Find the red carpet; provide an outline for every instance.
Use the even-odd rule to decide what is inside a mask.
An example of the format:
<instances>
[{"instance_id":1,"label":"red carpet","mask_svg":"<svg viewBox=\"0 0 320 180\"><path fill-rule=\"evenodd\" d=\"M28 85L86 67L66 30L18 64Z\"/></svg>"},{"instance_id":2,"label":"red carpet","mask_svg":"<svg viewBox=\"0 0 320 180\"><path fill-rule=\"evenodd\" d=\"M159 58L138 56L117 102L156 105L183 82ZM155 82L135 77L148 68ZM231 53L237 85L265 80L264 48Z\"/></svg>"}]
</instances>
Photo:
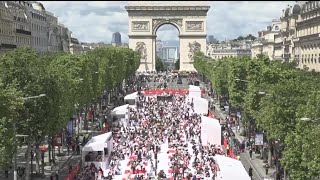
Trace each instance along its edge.
<instances>
[{"instance_id":1,"label":"red carpet","mask_svg":"<svg viewBox=\"0 0 320 180\"><path fill-rule=\"evenodd\" d=\"M145 174L146 172L146 170L142 170L136 169L133 174ZM131 170L125 170L125 174L129 174Z\"/></svg>"},{"instance_id":2,"label":"red carpet","mask_svg":"<svg viewBox=\"0 0 320 180\"><path fill-rule=\"evenodd\" d=\"M187 94L189 93L188 90L183 90L167 89L163 90L159 89L155 89L151 90L145 90L144 93L146 95L160 95L164 93L173 94Z\"/></svg>"},{"instance_id":3,"label":"red carpet","mask_svg":"<svg viewBox=\"0 0 320 180\"><path fill-rule=\"evenodd\" d=\"M167 153L176 153L176 150L171 149L167 151L169 152Z\"/></svg>"}]
</instances>

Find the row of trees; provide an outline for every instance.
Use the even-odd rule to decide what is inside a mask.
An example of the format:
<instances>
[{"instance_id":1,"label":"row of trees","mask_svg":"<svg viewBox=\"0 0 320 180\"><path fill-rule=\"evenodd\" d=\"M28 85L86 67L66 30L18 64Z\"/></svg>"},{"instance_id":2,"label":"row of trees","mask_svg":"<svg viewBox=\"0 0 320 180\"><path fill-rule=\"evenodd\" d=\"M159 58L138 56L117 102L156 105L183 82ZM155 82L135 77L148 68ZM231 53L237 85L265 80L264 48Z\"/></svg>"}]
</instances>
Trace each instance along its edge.
<instances>
[{"instance_id":1,"label":"row of trees","mask_svg":"<svg viewBox=\"0 0 320 180\"><path fill-rule=\"evenodd\" d=\"M44 137L61 132L62 129L66 127L67 122L74 113L83 107L88 107L103 95L104 91L112 89L134 74L140 63L140 55L131 49L110 47L106 48L98 48L85 54L79 55L75 55L63 53L51 54L44 56L38 56L35 51L29 48L23 48L12 51L5 54L0 57L0 159L0 167L5 168L11 165L12 156L15 148L13 142L15 133L20 134L28 135L26 140L29 146L29 153L31 144L40 144L44 139ZM24 97L36 96L40 94L46 94L46 96L39 98L26 100ZM30 156L27 152L27 162L30 162Z\"/></svg>"},{"instance_id":2,"label":"row of trees","mask_svg":"<svg viewBox=\"0 0 320 180\"><path fill-rule=\"evenodd\" d=\"M160 59L162 58L156 57L156 60L155 65L156 71L159 71L157 72L161 71L165 71L166 68L164 62Z\"/></svg>"},{"instance_id":3,"label":"row of trees","mask_svg":"<svg viewBox=\"0 0 320 180\"><path fill-rule=\"evenodd\" d=\"M194 65L198 72L204 75L211 81L216 92L221 97L226 97L232 111L240 111L242 116L242 124L254 124L266 134L269 142L269 147L278 148L279 152L280 163L288 172L291 179L301 180L304 179L312 179L320 175L320 139L320 118L320 74L313 71L307 71L296 68L295 64L286 63L282 63L278 61L271 61L267 58L263 56L253 59L248 57L234 58L228 58L220 60L214 60L207 57L202 53L198 53L195 57L195 61ZM269 148L269 158L271 158L271 148ZM279 146L275 147L277 141Z\"/></svg>"}]
</instances>

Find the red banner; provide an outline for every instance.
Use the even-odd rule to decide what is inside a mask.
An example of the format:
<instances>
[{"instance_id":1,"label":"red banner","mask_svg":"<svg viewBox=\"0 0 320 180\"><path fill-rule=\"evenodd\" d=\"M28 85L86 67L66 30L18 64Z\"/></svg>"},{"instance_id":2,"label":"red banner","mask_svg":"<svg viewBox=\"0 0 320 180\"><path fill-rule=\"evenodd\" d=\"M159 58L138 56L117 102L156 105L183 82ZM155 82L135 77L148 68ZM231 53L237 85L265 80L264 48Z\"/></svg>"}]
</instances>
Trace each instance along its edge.
<instances>
[{"instance_id":1,"label":"red banner","mask_svg":"<svg viewBox=\"0 0 320 180\"><path fill-rule=\"evenodd\" d=\"M187 94L189 93L188 90L183 90L167 89L163 90L159 89L154 89L156 90L145 90L144 93L146 95L160 95L165 93L168 94Z\"/></svg>"}]
</instances>

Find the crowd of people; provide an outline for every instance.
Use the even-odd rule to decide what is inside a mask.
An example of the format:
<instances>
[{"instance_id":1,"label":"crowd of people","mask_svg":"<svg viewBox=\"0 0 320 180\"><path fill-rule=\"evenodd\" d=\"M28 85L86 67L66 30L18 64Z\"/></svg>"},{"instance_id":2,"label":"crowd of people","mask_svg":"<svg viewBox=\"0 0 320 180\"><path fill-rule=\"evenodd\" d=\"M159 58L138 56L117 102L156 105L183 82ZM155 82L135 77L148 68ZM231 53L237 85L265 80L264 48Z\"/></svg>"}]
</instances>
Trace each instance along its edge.
<instances>
[{"instance_id":1,"label":"crowd of people","mask_svg":"<svg viewBox=\"0 0 320 180\"><path fill-rule=\"evenodd\" d=\"M121 122L112 127L113 137L113 150L108 171L106 172L97 169L93 164L86 166L85 171L82 172L78 179L90 179L93 177L100 179L104 176L105 179L115 179L119 175L124 175L134 177L139 180L155 178L166 178L195 180L200 179L215 179L220 168L214 159L215 154L225 155L229 154L219 145L210 144L203 146L201 140L201 116L204 114L198 114L194 112L193 101L188 101L185 95L174 95L164 99L159 100L156 96L144 96L143 93L138 93L139 95L136 108L130 108L129 122L125 127ZM167 147L167 152L169 164L164 166L170 167L168 172L161 165L165 160L159 157L160 152L163 152L164 147ZM124 170L128 168L123 166L121 162L128 160L127 166L130 170ZM228 128L226 128L227 136L232 135ZM161 77L156 79L160 81Z\"/></svg>"},{"instance_id":2,"label":"crowd of people","mask_svg":"<svg viewBox=\"0 0 320 180\"><path fill-rule=\"evenodd\" d=\"M145 96L141 94L137 108L130 109L129 125L126 127L113 127L114 143L111 164L111 169L107 174L113 177L121 174L122 167L120 162L126 159L130 159L129 163L130 169L129 175L132 174L138 179L146 179L157 176L161 178L172 176L175 179L198 179L204 177L207 179L215 179L219 168L213 158L215 154L225 154L221 146L216 145L202 146L200 132L201 114L194 113L193 106L193 102L186 102L186 95L175 95L170 99L162 101L157 101L157 96ZM163 144L167 144L169 149L167 153L170 159L170 171L166 172L158 167L162 160L157 157L163 146Z\"/></svg>"}]
</instances>

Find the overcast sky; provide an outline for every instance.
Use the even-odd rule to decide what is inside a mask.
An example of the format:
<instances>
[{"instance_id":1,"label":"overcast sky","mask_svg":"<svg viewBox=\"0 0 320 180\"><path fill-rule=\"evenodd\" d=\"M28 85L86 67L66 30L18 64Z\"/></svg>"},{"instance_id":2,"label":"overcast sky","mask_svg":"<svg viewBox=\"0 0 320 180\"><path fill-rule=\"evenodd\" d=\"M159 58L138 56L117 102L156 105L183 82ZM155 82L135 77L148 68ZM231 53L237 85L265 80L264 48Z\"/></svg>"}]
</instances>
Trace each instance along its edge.
<instances>
[{"instance_id":1,"label":"overcast sky","mask_svg":"<svg viewBox=\"0 0 320 180\"><path fill-rule=\"evenodd\" d=\"M112 37L112 32L121 32L123 42L128 42L128 16L126 11L123 7L127 5L127 1L111 1L107 2L99 1L40 1L47 10L58 16L59 22L64 24L73 32L73 36L84 42L110 42ZM286 8L288 5L293 5L295 1L238 1L230 1L226 2L222 1L210 1L211 8L208 13L207 22L207 35L214 35L218 40L233 39L241 35L251 34L255 36L257 35L257 31L265 29L271 23L272 19L279 18L282 14L282 9ZM157 38L164 41L169 40L178 40L178 32L172 25L164 25L157 31Z\"/></svg>"}]
</instances>

